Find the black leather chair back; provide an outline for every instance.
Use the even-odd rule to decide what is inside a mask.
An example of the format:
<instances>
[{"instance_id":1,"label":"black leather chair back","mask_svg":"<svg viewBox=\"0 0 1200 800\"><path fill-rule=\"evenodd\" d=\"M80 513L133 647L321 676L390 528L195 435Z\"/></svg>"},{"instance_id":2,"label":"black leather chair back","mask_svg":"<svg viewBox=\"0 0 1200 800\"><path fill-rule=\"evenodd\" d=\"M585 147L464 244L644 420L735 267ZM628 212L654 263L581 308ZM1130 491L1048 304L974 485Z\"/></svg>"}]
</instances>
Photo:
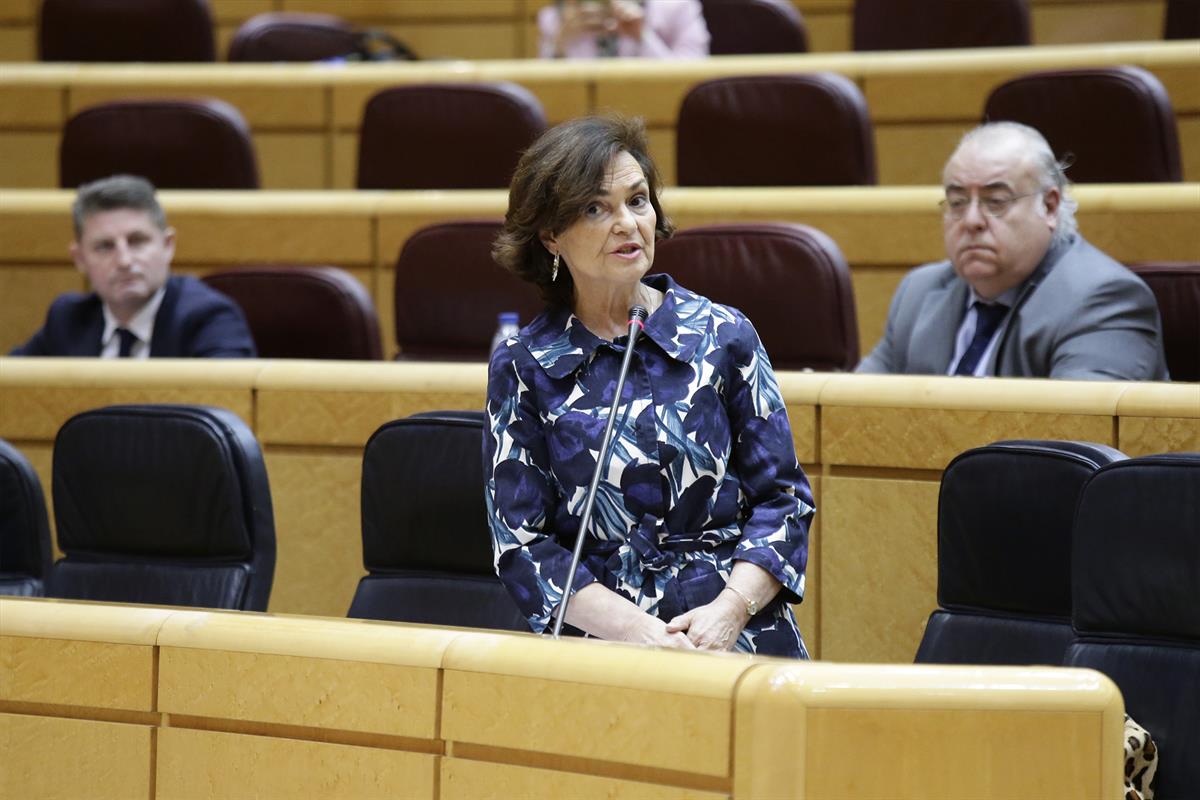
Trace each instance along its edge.
<instances>
[{"instance_id":1,"label":"black leather chair back","mask_svg":"<svg viewBox=\"0 0 1200 800\"><path fill-rule=\"evenodd\" d=\"M272 506L266 470L258 444L249 428L234 413L219 408L179 405L126 405L105 407L77 414L65 423L56 437L53 465L53 494L60 550L66 555L52 567L47 591L51 597L264 611L267 607L275 566L275 539Z\"/></svg>"},{"instance_id":2,"label":"black leather chair back","mask_svg":"<svg viewBox=\"0 0 1200 800\"><path fill-rule=\"evenodd\" d=\"M44 582L50 568L52 553L47 513L40 480L25 456L8 442L0 438L0 595L41 596L44 592Z\"/></svg>"},{"instance_id":3,"label":"black leather chair back","mask_svg":"<svg viewBox=\"0 0 1200 800\"><path fill-rule=\"evenodd\" d=\"M1067 176L1074 182L1179 182L1183 177L1176 122L1171 100L1157 76L1140 67L1123 66L1037 72L1017 77L995 88L985 102L984 121L1016 121L1041 131L1059 159L1070 160Z\"/></svg>"},{"instance_id":4,"label":"black leather chair back","mask_svg":"<svg viewBox=\"0 0 1200 800\"><path fill-rule=\"evenodd\" d=\"M752 321L776 369L852 370L859 360L857 321L849 268L837 244L818 229L794 223L752 223L702 226L687 229L656 245L654 272L667 272L682 286L741 311ZM796 314L797 306L805 308L804 314Z\"/></svg>"},{"instance_id":5,"label":"black leather chair back","mask_svg":"<svg viewBox=\"0 0 1200 800\"><path fill-rule=\"evenodd\" d=\"M416 84L387 88L373 95L365 107L360 133L357 189L461 189L508 188L521 154L546 128L546 118L540 102L527 88L509 82Z\"/></svg>"},{"instance_id":6,"label":"black leather chair back","mask_svg":"<svg viewBox=\"0 0 1200 800\"><path fill-rule=\"evenodd\" d=\"M326 266L262 266L227 270L203 276L204 282L233 299L245 313L260 358L287 358L365 360L382 359L382 344L375 306L365 287L345 270Z\"/></svg>"},{"instance_id":7,"label":"black leather chair back","mask_svg":"<svg viewBox=\"0 0 1200 800\"><path fill-rule=\"evenodd\" d=\"M1027 0L866 0L855 0L853 16L853 46L855 51L868 51L1017 46L1030 44L1030 20Z\"/></svg>"},{"instance_id":8,"label":"black leather chair back","mask_svg":"<svg viewBox=\"0 0 1200 800\"><path fill-rule=\"evenodd\" d=\"M69 119L64 127L60 150L60 187L73 188L85 183L119 173L143 176L160 189L254 189L259 187L257 161L249 126L238 110L228 103L214 99L149 99L113 101L86 108Z\"/></svg>"},{"instance_id":9,"label":"black leather chair back","mask_svg":"<svg viewBox=\"0 0 1200 800\"><path fill-rule=\"evenodd\" d=\"M1155 800L1194 798L1200 785L1200 453L1178 453L1141 457L1109 465L1098 471L1085 485L1075 519L1073 549L1073 624L1077 635L1064 660L1068 666L1089 667L1105 673L1120 687L1128 714L1151 733L1161 757L1155 781Z\"/></svg>"},{"instance_id":10,"label":"black leather chair back","mask_svg":"<svg viewBox=\"0 0 1200 800\"><path fill-rule=\"evenodd\" d=\"M70 62L211 62L215 60L214 25L208 0L42 0L39 18L39 59L43 61Z\"/></svg>"},{"instance_id":11,"label":"black leather chair back","mask_svg":"<svg viewBox=\"0 0 1200 800\"><path fill-rule=\"evenodd\" d=\"M805 186L870 185L876 183L875 153L873 129L864 96L852 80L832 72L770 76L736 76L705 81L694 86L683 99L677 122L677 178L680 186Z\"/></svg>"},{"instance_id":12,"label":"black leather chair back","mask_svg":"<svg viewBox=\"0 0 1200 800\"><path fill-rule=\"evenodd\" d=\"M710 36L710 55L801 53L808 51L807 30L801 14L789 0L702 0L703 13Z\"/></svg>"},{"instance_id":13,"label":"black leather chair back","mask_svg":"<svg viewBox=\"0 0 1200 800\"><path fill-rule=\"evenodd\" d=\"M1200 38L1200 0L1167 0L1164 18L1164 39L1168 40L1191 39Z\"/></svg>"},{"instance_id":14,"label":"black leather chair back","mask_svg":"<svg viewBox=\"0 0 1200 800\"><path fill-rule=\"evenodd\" d=\"M368 575L361 579L348 615L352 617L510 630L529 631L528 625L496 575L483 489L483 414L475 411L425 414L387 423L373 434L364 451L362 489L363 555Z\"/></svg>"},{"instance_id":15,"label":"black leather chair back","mask_svg":"<svg viewBox=\"0 0 1200 800\"><path fill-rule=\"evenodd\" d=\"M1126 458L1118 451L1100 444L1063 441L1011 440L969 450L953 459L942 475L938 511L938 609L931 616L915 659L920 663L996 664L1001 665L1060 664L1071 640L1071 531L1077 501L1085 482L1102 466Z\"/></svg>"}]
</instances>

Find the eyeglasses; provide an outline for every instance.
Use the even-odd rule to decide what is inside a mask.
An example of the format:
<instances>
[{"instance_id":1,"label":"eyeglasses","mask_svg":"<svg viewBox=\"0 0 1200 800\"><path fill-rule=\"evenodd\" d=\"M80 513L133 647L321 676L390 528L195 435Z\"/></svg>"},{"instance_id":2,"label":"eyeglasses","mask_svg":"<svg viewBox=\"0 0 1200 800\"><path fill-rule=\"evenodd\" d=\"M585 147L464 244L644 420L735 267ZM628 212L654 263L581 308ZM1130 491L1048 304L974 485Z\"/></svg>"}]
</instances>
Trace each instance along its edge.
<instances>
[{"instance_id":1,"label":"eyeglasses","mask_svg":"<svg viewBox=\"0 0 1200 800\"><path fill-rule=\"evenodd\" d=\"M1040 194L1040 191L1021 194L1011 195L990 195L977 197L981 211L991 217L1000 218L1008 212L1015 202L1023 198ZM939 202L943 215L946 219L959 220L963 219L967 213L973 201L970 196L957 196L947 197Z\"/></svg>"}]
</instances>

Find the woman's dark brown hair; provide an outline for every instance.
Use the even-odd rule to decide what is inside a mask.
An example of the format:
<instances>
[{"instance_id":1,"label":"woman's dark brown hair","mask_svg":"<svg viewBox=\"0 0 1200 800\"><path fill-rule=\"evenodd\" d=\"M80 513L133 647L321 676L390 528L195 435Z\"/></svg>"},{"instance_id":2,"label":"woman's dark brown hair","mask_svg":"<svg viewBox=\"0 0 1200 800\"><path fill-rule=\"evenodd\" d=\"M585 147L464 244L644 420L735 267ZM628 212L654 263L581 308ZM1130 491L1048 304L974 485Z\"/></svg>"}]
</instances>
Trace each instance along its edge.
<instances>
[{"instance_id":1,"label":"woman's dark brown hair","mask_svg":"<svg viewBox=\"0 0 1200 800\"><path fill-rule=\"evenodd\" d=\"M674 226L662 209L659 198L659 174L649 155L643 120L615 115L580 117L552 128L535 141L520 159L510 186L509 201L504 227L493 245L492 256L499 265L538 287L548 307L574 307L574 283L567 266L560 266L557 280L551 281L553 258L538 237L545 231L556 237L578 219L586 207L599 193L610 162L621 151L627 152L637 161L646 177L649 198L657 217L655 239L667 239L674 231Z\"/></svg>"}]
</instances>

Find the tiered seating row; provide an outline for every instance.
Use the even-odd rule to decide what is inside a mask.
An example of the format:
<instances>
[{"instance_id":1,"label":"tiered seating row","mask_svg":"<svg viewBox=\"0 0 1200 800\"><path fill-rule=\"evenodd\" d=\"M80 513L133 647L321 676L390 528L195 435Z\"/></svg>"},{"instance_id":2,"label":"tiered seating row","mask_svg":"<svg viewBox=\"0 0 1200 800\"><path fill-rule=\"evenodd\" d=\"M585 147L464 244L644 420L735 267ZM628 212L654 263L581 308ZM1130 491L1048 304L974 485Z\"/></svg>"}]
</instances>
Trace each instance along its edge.
<instances>
[{"instance_id":1,"label":"tiered seating row","mask_svg":"<svg viewBox=\"0 0 1200 800\"><path fill-rule=\"evenodd\" d=\"M329 264L349 270L371 293L379 312L386 358L395 353L393 310L394 265L402 244L421 227L446 220L502 217L507 203L504 191L412 192L321 192L307 193L161 192L170 223L178 230L177 270L199 274L242 264L268 263ZM663 204L680 227L725 222L791 221L812 225L833 237L850 263L863 352L873 346L881 334L893 290L904 273L913 266L945 257L936 203L942 192L937 187L894 188L774 189L668 189ZM0 353L26 340L41 323L52 298L62 291L84 289L84 278L71 266L66 250L72 235L70 221L71 192L13 190L0 196ZM1188 185L1077 186L1080 229L1091 242L1123 263L1194 260L1200 251L1200 186Z\"/></svg>"},{"instance_id":2,"label":"tiered seating row","mask_svg":"<svg viewBox=\"0 0 1200 800\"><path fill-rule=\"evenodd\" d=\"M313 0L212 0L218 56L223 58L235 30L253 15L273 11L321 12L338 15L358 25L382 28L401 38L425 58L515 58L537 55L537 32L533 21L536 13L548 0ZM1036 44L1114 41L1156 40L1162 37L1165 0L1093 0L1065 3L1060 0L1032 0L1032 34ZM811 51L843 51L851 49L853 0L790 0L803 14ZM37 0L5 0L0 3L0 61L32 61L37 58Z\"/></svg>"},{"instance_id":3,"label":"tiered seating row","mask_svg":"<svg viewBox=\"0 0 1200 800\"><path fill-rule=\"evenodd\" d=\"M988 92L1007 79L1036 70L1128 64L1146 67L1162 81L1176 110L1186 179L1200 180L1200 83L1194 79L1200 56L1193 42L964 50L920 53L846 53L767 57L724 57L692 62L549 63L504 61L367 65L350 69L315 65L162 65L149 70L142 65L23 65L6 67L0 77L0 146L8 156L0 162L0 187L48 188L58 185L57 149L63 124L70 115L94 103L132 96L214 96L239 107L252 127L265 189L352 188L355 176L359 127L367 98L382 88L402 83L509 80L527 87L540 99L552 124L595 110L615 109L645 116L650 128L652 150L668 183L675 181L675 120L685 91L700 81L729 75L832 71L854 79L865 94L875 128L879 183L911 185L937 183L942 165L961 134L980 121Z\"/></svg>"},{"instance_id":4,"label":"tiered seating row","mask_svg":"<svg viewBox=\"0 0 1200 800\"><path fill-rule=\"evenodd\" d=\"M794 798L1112 797L1120 794L1123 703L1114 684L1091 670L1047 668L954 668L796 663L777 659L693 655L593 642L549 642L532 635L145 607L2 599L0 609L0 726L0 789L6 797L62 796L172 798L311 796L450 798L555 796L669 798Z\"/></svg>"},{"instance_id":5,"label":"tiered seating row","mask_svg":"<svg viewBox=\"0 0 1200 800\"><path fill-rule=\"evenodd\" d=\"M1200 385L1096 383L1026 380L961 381L951 378L780 373L799 458L812 480L818 511L810 552L807 598L799 608L801 627L814 655L829 660L911 662L928 613L936 607L936 508L940 471L958 452L1004 438L1047 438L1095 441L1134 455L1200 449ZM362 572L360 506L362 446L381 423L420 411L482 408L486 381L485 365L358 364L325 362L183 362L124 363L59 359L0 359L0 436L24 451L49 488L52 444L59 427L77 411L118 402L183 402L219 405L231 409L250 425L263 447L274 500L278 555L271 611L344 616Z\"/></svg>"}]
</instances>

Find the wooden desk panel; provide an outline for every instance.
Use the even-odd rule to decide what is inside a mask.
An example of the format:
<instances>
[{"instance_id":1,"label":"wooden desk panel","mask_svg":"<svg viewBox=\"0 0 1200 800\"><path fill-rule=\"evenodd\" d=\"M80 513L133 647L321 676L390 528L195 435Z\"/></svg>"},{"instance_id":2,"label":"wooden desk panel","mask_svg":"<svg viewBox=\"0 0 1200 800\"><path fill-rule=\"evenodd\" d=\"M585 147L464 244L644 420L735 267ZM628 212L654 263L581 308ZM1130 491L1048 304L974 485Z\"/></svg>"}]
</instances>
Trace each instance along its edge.
<instances>
[{"instance_id":1,"label":"wooden desk panel","mask_svg":"<svg viewBox=\"0 0 1200 800\"><path fill-rule=\"evenodd\" d=\"M552 124L593 110L617 109L647 118L656 156L668 180L675 172L674 126L681 98L696 82L724 76L832 70L846 75L863 87L875 125L879 175L883 184L926 184L934 181L959 134L979 121L988 92L1005 79L1027 72L1076 66L1130 64L1143 66L1160 77L1175 105L1187 178L1200 180L1200 85L1192 78L1200 64L1200 52L1189 42L1124 43L903 53L818 53L778 56L725 56L693 61L545 62L531 59L403 62L333 66L316 64L121 65L14 65L0 74L0 94L13 98L0 113L0 141L22 157L0 161L0 185L31 188L52 186L57 180L49 157L65 116L93 103L125 96L217 96L239 107L252 125L267 188L350 188L356 136L365 102L377 90L402 83L510 80L528 87L541 101ZM454 21L493 58L519 55L523 32L507 38L495 20ZM315 148L321 149L320 170L313 165Z\"/></svg>"},{"instance_id":2,"label":"wooden desk panel","mask_svg":"<svg viewBox=\"0 0 1200 800\"><path fill-rule=\"evenodd\" d=\"M501 219L508 201L503 190L481 191L367 192L161 192L162 201L179 236L176 263L182 271L197 274L242 264L287 263L338 266L352 271L373 292L387 358L394 355L394 264L402 245L417 230L432 223L465 219ZM924 187L723 189L673 188L664 191L664 206L680 228L723 222L791 221L815 226L835 239L849 262L857 306L860 346L867 353L880 337L895 285L912 266L943 258L941 227L935 205L942 191L933 185ZM54 267L55 286L69 285L70 192L12 190L0 195L0 285L13 290L0 294L0 352L25 341L39 325L53 293L50 285L37 282L33 268ZM1093 244L1121 262L1192 260L1200 250L1200 185L1088 185L1075 187L1080 228Z\"/></svg>"}]
</instances>

